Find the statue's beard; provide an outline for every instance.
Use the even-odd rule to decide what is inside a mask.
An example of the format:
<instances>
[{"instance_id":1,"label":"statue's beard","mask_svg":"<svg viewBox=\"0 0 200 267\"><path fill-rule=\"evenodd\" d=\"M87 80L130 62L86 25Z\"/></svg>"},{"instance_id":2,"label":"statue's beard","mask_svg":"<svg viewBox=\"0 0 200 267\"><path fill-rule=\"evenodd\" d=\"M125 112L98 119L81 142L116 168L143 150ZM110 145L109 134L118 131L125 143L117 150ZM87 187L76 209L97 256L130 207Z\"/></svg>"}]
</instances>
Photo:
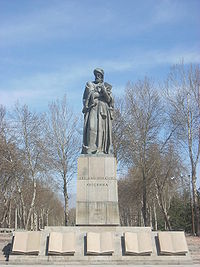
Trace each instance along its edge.
<instances>
[{"instance_id":1,"label":"statue's beard","mask_svg":"<svg viewBox=\"0 0 200 267\"><path fill-rule=\"evenodd\" d=\"M98 78L94 81L97 83L103 83L103 79L98 79Z\"/></svg>"}]
</instances>

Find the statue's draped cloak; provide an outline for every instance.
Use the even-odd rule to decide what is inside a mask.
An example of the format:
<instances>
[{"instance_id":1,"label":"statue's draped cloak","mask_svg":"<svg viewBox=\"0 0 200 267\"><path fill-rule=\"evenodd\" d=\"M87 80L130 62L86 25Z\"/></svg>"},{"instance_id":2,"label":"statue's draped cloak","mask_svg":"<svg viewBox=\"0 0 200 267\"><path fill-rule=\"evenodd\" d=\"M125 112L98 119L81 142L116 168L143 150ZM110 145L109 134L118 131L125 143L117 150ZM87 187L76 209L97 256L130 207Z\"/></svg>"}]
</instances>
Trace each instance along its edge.
<instances>
[{"instance_id":1,"label":"statue's draped cloak","mask_svg":"<svg viewBox=\"0 0 200 267\"><path fill-rule=\"evenodd\" d=\"M84 117L83 140L83 144L82 153L84 154L97 153L101 153L110 154L112 146L112 124L113 98L111 92L111 85L107 83L103 83L100 87L99 84L95 84L94 82L88 82L86 85L83 97L83 109ZM104 86L106 93L102 93L101 86Z\"/></svg>"}]
</instances>

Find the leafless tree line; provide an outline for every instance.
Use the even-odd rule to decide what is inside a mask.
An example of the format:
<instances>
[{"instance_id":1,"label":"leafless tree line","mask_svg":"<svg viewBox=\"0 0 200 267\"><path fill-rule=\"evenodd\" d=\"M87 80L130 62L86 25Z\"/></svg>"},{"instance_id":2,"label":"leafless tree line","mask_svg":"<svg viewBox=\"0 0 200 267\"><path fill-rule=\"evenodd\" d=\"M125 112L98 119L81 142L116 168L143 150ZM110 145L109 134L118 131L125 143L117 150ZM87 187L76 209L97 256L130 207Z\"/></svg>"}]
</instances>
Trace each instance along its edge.
<instances>
[{"instance_id":1,"label":"leafless tree line","mask_svg":"<svg viewBox=\"0 0 200 267\"><path fill-rule=\"evenodd\" d=\"M198 65L185 66L183 62L172 67L166 82L159 86L147 78L134 84L129 83L126 88L125 95L116 101L116 106L115 119L113 128L114 140L114 148L116 157L128 167L128 175L119 181L119 195L120 215L121 223L127 225L138 225L151 226L157 229L158 225L158 214L162 216L164 220L166 229L172 230L169 212L173 197L183 191L183 187L187 187L189 191L191 182L191 201L193 232L196 236L200 234L198 193L196 181L197 179L197 167L200 151L200 77L200 70Z\"/></svg>"},{"instance_id":2,"label":"leafless tree line","mask_svg":"<svg viewBox=\"0 0 200 267\"><path fill-rule=\"evenodd\" d=\"M21 106L17 103L11 114L6 115L6 111L4 107L0 106L0 180L1 184L0 191L0 227L20 227L26 229L33 229L42 228L46 225L67 225L69 218L69 211L68 202L69 198L68 185L75 170L75 165L77 154L79 150L79 140L76 133L77 119L70 110L65 97L60 101L55 101L49 105L49 110L44 114L38 114L31 112L26 105ZM61 186L64 199L64 207L58 193Z\"/></svg>"},{"instance_id":3,"label":"leafless tree line","mask_svg":"<svg viewBox=\"0 0 200 267\"><path fill-rule=\"evenodd\" d=\"M198 65L185 65L181 63L172 67L167 80L160 85L156 84L150 79L146 78L133 84L129 82L123 96L115 101L115 119L113 123L113 143L114 153L121 165L127 168L127 174L119 180L118 186L119 190L119 197L120 219L122 225L152 226L156 231L159 227L161 217L164 222L165 228L171 230L172 224L170 213L171 204L175 196L182 194L185 189L189 190L191 200L192 230L194 234L200 235L199 222L199 200L197 184L197 165L199 161L200 147L200 128L199 124L200 114L200 70ZM68 185L74 175L78 154L80 150L81 136L77 134L79 122L72 112L65 97L60 101L55 101L49 105L49 110L44 114L37 114L31 111L26 105L22 106L17 104L11 113L6 115L5 107L0 107L0 227L20 227L26 229L33 229L42 228L46 225L75 225L75 209L69 210L69 198ZM58 194L61 188L64 206Z\"/></svg>"}]
</instances>

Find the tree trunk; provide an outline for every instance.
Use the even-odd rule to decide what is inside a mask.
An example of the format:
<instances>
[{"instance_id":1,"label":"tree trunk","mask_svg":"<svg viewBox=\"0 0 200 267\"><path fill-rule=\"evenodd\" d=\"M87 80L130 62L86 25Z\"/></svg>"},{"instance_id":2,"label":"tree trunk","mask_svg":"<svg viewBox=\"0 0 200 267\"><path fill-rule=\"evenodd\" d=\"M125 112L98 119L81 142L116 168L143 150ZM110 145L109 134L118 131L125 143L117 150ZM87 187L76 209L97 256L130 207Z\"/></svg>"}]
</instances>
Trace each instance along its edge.
<instances>
[{"instance_id":1,"label":"tree trunk","mask_svg":"<svg viewBox=\"0 0 200 267\"><path fill-rule=\"evenodd\" d=\"M49 209L47 209L46 214L46 226L49 226Z\"/></svg>"},{"instance_id":2,"label":"tree trunk","mask_svg":"<svg viewBox=\"0 0 200 267\"><path fill-rule=\"evenodd\" d=\"M141 222L140 209L138 209L137 214L137 226L141 226Z\"/></svg>"},{"instance_id":3,"label":"tree trunk","mask_svg":"<svg viewBox=\"0 0 200 267\"><path fill-rule=\"evenodd\" d=\"M34 225L33 226L34 222L33 214L31 214L31 221L30 219L31 223L31 224L30 228L32 232L33 231Z\"/></svg>"},{"instance_id":4,"label":"tree trunk","mask_svg":"<svg viewBox=\"0 0 200 267\"><path fill-rule=\"evenodd\" d=\"M64 197L64 205L65 203L64 210L64 225L67 226L68 224L69 211L68 202L68 198L67 187L66 174L63 179L64 181L63 189Z\"/></svg>"},{"instance_id":5,"label":"tree trunk","mask_svg":"<svg viewBox=\"0 0 200 267\"><path fill-rule=\"evenodd\" d=\"M161 190L159 189L158 188L157 197L158 203L160 207L164 217L166 228L169 230L171 230L171 225L169 220L169 216L167 212L166 205L167 204L162 202L164 202L162 199L162 192L158 190Z\"/></svg>"},{"instance_id":6,"label":"tree trunk","mask_svg":"<svg viewBox=\"0 0 200 267\"><path fill-rule=\"evenodd\" d=\"M148 226L147 223L147 199L146 184L146 178L143 170L143 201L142 212L143 216L144 226Z\"/></svg>"},{"instance_id":7,"label":"tree trunk","mask_svg":"<svg viewBox=\"0 0 200 267\"><path fill-rule=\"evenodd\" d=\"M169 216L167 212L166 207L165 208L166 204L164 207L163 203L161 203L161 209L163 213L165 221L166 229L169 229L167 230L171 231L171 225L169 220Z\"/></svg>"},{"instance_id":8,"label":"tree trunk","mask_svg":"<svg viewBox=\"0 0 200 267\"><path fill-rule=\"evenodd\" d=\"M10 200L9 206L8 219L8 228L11 228L11 219L12 205Z\"/></svg>"},{"instance_id":9,"label":"tree trunk","mask_svg":"<svg viewBox=\"0 0 200 267\"><path fill-rule=\"evenodd\" d=\"M144 227L145 225L144 226L144 221L143 212L141 210L141 217L140 215L141 221L140 226Z\"/></svg>"},{"instance_id":10,"label":"tree trunk","mask_svg":"<svg viewBox=\"0 0 200 267\"><path fill-rule=\"evenodd\" d=\"M9 227L10 222L9 222L11 219L11 199L9 198L5 199L7 198L4 199L3 211L3 215L0 222L0 227Z\"/></svg>"},{"instance_id":11,"label":"tree trunk","mask_svg":"<svg viewBox=\"0 0 200 267\"><path fill-rule=\"evenodd\" d=\"M153 212L154 210L154 230L157 231L158 230L158 226L157 217L156 206L154 202Z\"/></svg>"},{"instance_id":12,"label":"tree trunk","mask_svg":"<svg viewBox=\"0 0 200 267\"><path fill-rule=\"evenodd\" d=\"M152 217L153 215L151 207L149 207L149 218L150 226L152 229L153 224L152 221L153 223Z\"/></svg>"},{"instance_id":13,"label":"tree trunk","mask_svg":"<svg viewBox=\"0 0 200 267\"><path fill-rule=\"evenodd\" d=\"M24 202L23 194L18 182L18 180L16 177L16 182L18 190L19 196L20 196L20 200L21 210L20 208L20 205L19 208L20 209L21 211L20 220L21 227L25 229L26 219L26 208ZM20 214L20 212L17 213Z\"/></svg>"},{"instance_id":14,"label":"tree trunk","mask_svg":"<svg viewBox=\"0 0 200 267\"><path fill-rule=\"evenodd\" d=\"M194 215L194 221L195 231L195 235L200 236L200 232L199 219L199 213L198 198L198 194L196 184L196 169L194 166L192 169L192 191L193 199Z\"/></svg>"},{"instance_id":15,"label":"tree trunk","mask_svg":"<svg viewBox=\"0 0 200 267\"><path fill-rule=\"evenodd\" d=\"M21 207L19 206L21 206L20 202L18 206L17 204L17 213L19 220L19 226L18 224L19 228L23 228L22 216Z\"/></svg>"},{"instance_id":16,"label":"tree trunk","mask_svg":"<svg viewBox=\"0 0 200 267\"><path fill-rule=\"evenodd\" d=\"M33 193L32 200L28 215L26 223L26 225L25 229L28 230L28 227L32 212L35 204L36 192L36 183L34 180L33 185Z\"/></svg>"},{"instance_id":17,"label":"tree trunk","mask_svg":"<svg viewBox=\"0 0 200 267\"><path fill-rule=\"evenodd\" d=\"M44 229L44 209L41 209L41 226L40 224L41 229Z\"/></svg>"},{"instance_id":18,"label":"tree trunk","mask_svg":"<svg viewBox=\"0 0 200 267\"><path fill-rule=\"evenodd\" d=\"M33 214L34 222L34 230L37 231L38 231L38 215L35 209Z\"/></svg>"},{"instance_id":19,"label":"tree trunk","mask_svg":"<svg viewBox=\"0 0 200 267\"><path fill-rule=\"evenodd\" d=\"M15 230L17 230L18 226L18 221L17 223L18 218L18 215L17 208L15 208Z\"/></svg>"}]
</instances>

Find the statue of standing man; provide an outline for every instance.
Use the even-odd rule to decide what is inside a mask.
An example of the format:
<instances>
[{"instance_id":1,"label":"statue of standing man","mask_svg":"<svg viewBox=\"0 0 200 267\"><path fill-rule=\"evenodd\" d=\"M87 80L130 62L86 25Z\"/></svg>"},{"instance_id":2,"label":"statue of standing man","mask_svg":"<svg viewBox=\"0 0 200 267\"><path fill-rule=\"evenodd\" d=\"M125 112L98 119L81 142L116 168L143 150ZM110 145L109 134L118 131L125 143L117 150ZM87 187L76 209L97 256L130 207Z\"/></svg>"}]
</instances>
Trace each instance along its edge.
<instances>
[{"instance_id":1,"label":"statue of standing man","mask_svg":"<svg viewBox=\"0 0 200 267\"><path fill-rule=\"evenodd\" d=\"M114 103L111 90L112 86L104 81L104 71L99 68L94 69L95 81L87 82L84 93L83 98L83 110L84 118L83 139L82 154L111 154L112 144L112 127L113 113Z\"/></svg>"}]
</instances>

